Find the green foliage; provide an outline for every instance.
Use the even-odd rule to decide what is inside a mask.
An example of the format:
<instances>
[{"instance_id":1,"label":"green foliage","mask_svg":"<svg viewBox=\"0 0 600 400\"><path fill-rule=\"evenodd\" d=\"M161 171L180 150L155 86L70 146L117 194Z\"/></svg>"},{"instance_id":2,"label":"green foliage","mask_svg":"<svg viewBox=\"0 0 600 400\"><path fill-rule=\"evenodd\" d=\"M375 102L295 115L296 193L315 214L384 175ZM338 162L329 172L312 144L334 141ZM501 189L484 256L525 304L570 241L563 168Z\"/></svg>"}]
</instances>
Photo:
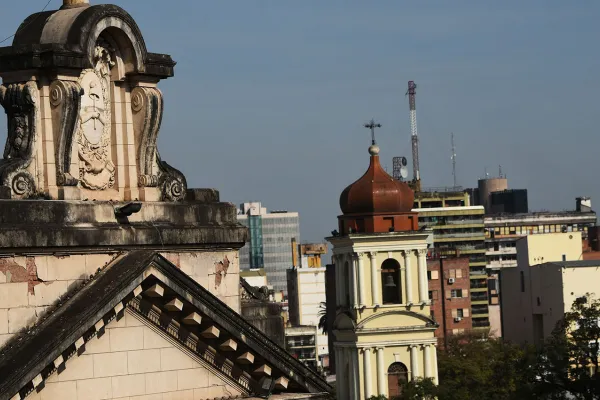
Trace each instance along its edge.
<instances>
[{"instance_id":1,"label":"green foliage","mask_svg":"<svg viewBox=\"0 0 600 400\"><path fill-rule=\"evenodd\" d=\"M327 334L327 316L326 303L322 301L319 305L319 309L318 313L319 317L318 328L322 330L323 334Z\"/></svg>"}]
</instances>

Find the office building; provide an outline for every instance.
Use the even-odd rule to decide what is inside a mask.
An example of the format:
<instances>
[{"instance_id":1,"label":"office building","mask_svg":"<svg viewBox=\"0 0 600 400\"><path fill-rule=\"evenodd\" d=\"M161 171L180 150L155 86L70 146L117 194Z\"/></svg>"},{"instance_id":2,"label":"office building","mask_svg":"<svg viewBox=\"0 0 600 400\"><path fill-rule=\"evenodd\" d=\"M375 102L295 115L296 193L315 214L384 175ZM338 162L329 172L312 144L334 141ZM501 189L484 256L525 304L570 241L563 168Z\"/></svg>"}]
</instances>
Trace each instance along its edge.
<instances>
[{"instance_id":1,"label":"office building","mask_svg":"<svg viewBox=\"0 0 600 400\"><path fill-rule=\"evenodd\" d=\"M486 268L484 222L484 206L447 206L443 207L412 209L419 214L419 226L433 228L433 245L428 252L428 257L435 259L442 257L469 257L469 272L471 307L477 307L471 310L472 327L486 329L490 326L488 307L488 277ZM430 203L432 197L438 204L443 203L448 204L444 194L439 191L434 198L428 193L420 192L417 196L423 206L425 197ZM468 202L468 194L462 193L461 201ZM458 194L451 194L458 199Z\"/></svg>"},{"instance_id":2,"label":"office building","mask_svg":"<svg viewBox=\"0 0 600 400\"><path fill-rule=\"evenodd\" d=\"M503 335L505 339L521 344L527 343L537 344L550 335L556 324L571 307L575 299L588 293L597 293L600 276L600 260L580 260L582 232L569 232L533 236L529 236L518 241L518 267L504 269L500 272L502 292L501 300Z\"/></svg>"},{"instance_id":3,"label":"office building","mask_svg":"<svg viewBox=\"0 0 600 400\"><path fill-rule=\"evenodd\" d=\"M238 221L249 228L249 239L245 246L240 250L240 265L242 269L264 268L268 283L277 292L283 292L287 298L287 281L286 272L293 264L292 240L300 242L299 217L298 212L278 211L269 212L259 202L243 203L238 212Z\"/></svg>"},{"instance_id":4,"label":"office building","mask_svg":"<svg viewBox=\"0 0 600 400\"><path fill-rule=\"evenodd\" d=\"M412 211L414 193L406 183L395 180L384 171L379 162L379 146L373 145L368 149L371 156L369 168L363 176L344 190L339 198L342 214L338 218L338 227L327 240L332 244L335 275L335 282L328 281L328 292L335 291L336 297L327 304L328 311L336 312L333 324L336 383L338 399L351 400L367 399L373 396L383 395L392 398L399 395L405 382L418 377L437 379L437 340L434 335L437 325L430 317L430 301L428 293L426 256L431 230L418 230L418 214Z\"/></svg>"},{"instance_id":5,"label":"office building","mask_svg":"<svg viewBox=\"0 0 600 400\"><path fill-rule=\"evenodd\" d=\"M529 211L528 206L528 200L527 189L508 189L501 191L495 191L490 194L490 214L498 214L509 213L513 214L518 213L526 213Z\"/></svg>"},{"instance_id":6,"label":"office building","mask_svg":"<svg viewBox=\"0 0 600 400\"><path fill-rule=\"evenodd\" d=\"M295 358L314 370L318 370L318 362L319 354L317 342L318 328L313 325L307 326L285 327L285 339L287 351Z\"/></svg>"}]
</instances>

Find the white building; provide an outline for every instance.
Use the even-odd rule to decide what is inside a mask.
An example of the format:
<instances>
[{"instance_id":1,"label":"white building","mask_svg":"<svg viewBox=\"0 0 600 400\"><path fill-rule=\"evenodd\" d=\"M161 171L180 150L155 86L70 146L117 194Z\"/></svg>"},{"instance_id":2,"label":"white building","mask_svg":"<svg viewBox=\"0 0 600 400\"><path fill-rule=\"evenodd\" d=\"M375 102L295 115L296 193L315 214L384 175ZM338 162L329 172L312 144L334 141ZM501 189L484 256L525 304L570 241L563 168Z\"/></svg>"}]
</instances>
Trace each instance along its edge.
<instances>
[{"instance_id":1,"label":"white building","mask_svg":"<svg viewBox=\"0 0 600 400\"><path fill-rule=\"evenodd\" d=\"M326 300L325 279L325 274L326 268L295 268L288 270L288 301L290 317L290 321L293 326L318 326L320 317L320 312L323 308ZM320 330L317 333L317 357L320 366L328 366L328 357L329 353L328 344L328 336Z\"/></svg>"}]
</instances>

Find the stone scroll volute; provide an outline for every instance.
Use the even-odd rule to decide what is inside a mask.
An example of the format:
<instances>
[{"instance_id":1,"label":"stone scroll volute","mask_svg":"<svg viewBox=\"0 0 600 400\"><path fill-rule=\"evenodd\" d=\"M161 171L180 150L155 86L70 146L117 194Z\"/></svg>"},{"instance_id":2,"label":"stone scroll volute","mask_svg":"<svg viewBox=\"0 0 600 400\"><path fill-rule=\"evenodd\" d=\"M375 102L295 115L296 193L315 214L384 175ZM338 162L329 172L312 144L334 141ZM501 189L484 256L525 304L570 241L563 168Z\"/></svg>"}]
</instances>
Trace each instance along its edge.
<instances>
[{"instance_id":1,"label":"stone scroll volute","mask_svg":"<svg viewBox=\"0 0 600 400\"><path fill-rule=\"evenodd\" d=\"M9 193L11 198L29 198L37 192L35 176L30 172L35 143L39 140L37 136L40 110L39 105L40 97L36 81L23 82L0 86L0 104L6 109L8 128L7 140L4 153L4 159L0 161L0 183Z\"/></svg>"}]
</instances>

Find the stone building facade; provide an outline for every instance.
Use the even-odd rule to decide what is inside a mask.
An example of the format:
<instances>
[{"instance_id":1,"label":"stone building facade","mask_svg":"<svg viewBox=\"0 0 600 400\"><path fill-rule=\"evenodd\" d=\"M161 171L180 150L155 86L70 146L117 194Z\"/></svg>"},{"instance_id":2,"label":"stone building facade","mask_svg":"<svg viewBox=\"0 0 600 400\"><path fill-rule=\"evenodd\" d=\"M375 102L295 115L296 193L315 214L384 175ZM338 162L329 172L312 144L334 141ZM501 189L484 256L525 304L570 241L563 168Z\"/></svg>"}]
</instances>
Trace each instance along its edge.
<instances>
[{"instance_id":1,"label":"stone building facade","mask_svg":"<svg viewBox=\"0 0 600 400\"><path fill-rule=\"evenodd\" d=\"M12 46L0 48L0 103L7 113L8 127L7 143L0 169L0 400L35 399L199 399L273 394L293 398L327 398L330 386L240 316L239 249L247 240L247 229L237 222L236 207L221 201L218 191L211 189L188 189L184 175L161 159L156 146L163 112L163 96L156 84L174 74L175 62L168 55L149 53L137 24L128 13L116 5L90 5L86 0L65 0L61 8L28 16L17 31Z\"/></svg>"}]
</instances>

